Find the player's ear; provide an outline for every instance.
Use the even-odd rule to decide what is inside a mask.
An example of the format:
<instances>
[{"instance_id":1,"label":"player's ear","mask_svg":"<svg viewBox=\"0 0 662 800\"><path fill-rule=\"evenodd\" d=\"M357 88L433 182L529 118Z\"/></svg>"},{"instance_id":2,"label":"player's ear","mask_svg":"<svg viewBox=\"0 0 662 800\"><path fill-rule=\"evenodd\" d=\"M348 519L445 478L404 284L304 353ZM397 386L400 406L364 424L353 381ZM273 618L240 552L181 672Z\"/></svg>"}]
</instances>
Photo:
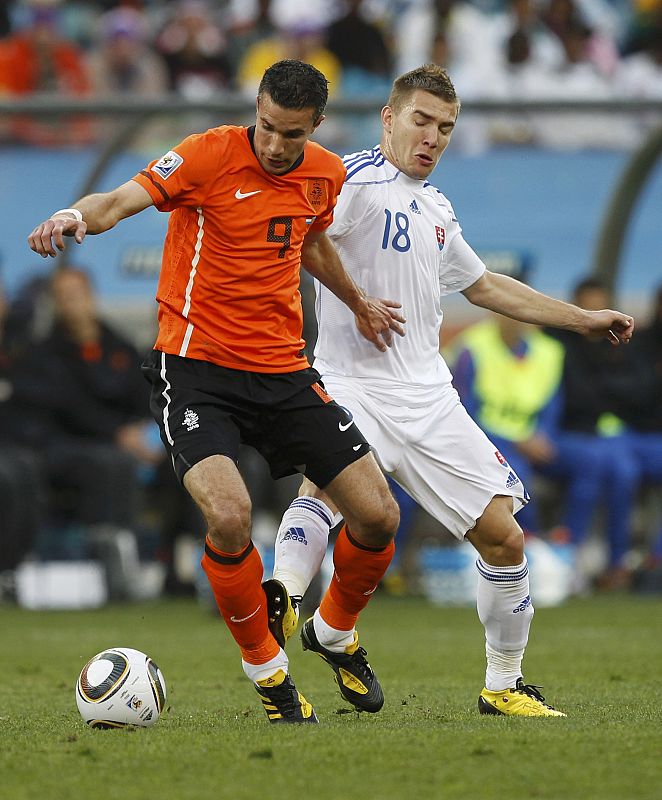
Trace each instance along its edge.
<instances>
[{"instance_id":1,"label":"player's ear","mask_svg":"<svg viewBox=\"0 0 662 800\"><path fill-rule=\"evenodd\" d=\"M385 131L389 133L391 132L392 124L392 117L393 119L392 108L389 106L385 106L382 110L381 115L382 123Z\"/></svg>"},{"instance_id":2,"label":"player's ear","mask_svg":"<svg viewBox=\"0 0 662 800\"><path fill-rule=\"evenodd\" d=\"M313 130L317 129L318 126L324 121L325 117L325 115L321 114L313 124Z\"/></svg>"}]
</instances>

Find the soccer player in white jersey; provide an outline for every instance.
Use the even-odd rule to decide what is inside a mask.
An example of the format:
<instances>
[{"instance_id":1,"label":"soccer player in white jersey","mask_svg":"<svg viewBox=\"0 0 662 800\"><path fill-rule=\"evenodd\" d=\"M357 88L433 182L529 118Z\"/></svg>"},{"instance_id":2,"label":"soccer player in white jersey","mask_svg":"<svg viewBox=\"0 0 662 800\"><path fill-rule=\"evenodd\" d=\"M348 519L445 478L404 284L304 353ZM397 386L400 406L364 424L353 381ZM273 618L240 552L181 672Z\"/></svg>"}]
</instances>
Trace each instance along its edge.
<instances>
[{"instance_id":1,"label":"soccer player in white jersey","mask_svg":"<svg viewBox=\"0 0 662 800\"><path fill-rule=\"evenodd\" d=\"M355 423L370 442L384 470L460 541L467 539L477 551L478 615L485 628L487 663L485 685L477 700L480 713L525 716L565 716L547 703L534 686L523 683L522 662L533 614L523 536L513 514L529 499L526 490L510 466L465 411L451 382L451 375L438 350L443 296L461 291L471 303L528 323L554 326L609 339L615 346L632 338L633 318L613 310L587 311L542 294L508 276L491 273L465 241L449 200L427 180L448 144L457 122L460 104L449 76L437 65L426 65L397 78L382 116L383 130L380 146L344 158L347 174L329 233L348 272L370 296L398 298L407 321L405 337L396 339L386 353L379 352L361 339L350 311L322 285L317 285L318 337L314 360L328 393L347 410L346 428ZM337 510L326 495L305 479L298 495L284 515L276 540L274 580L268 582L272 626L283 641L293 634L297 621L293 611L321 564ZM333 667L342 693L351 703L363 691L352 675L352 685L343 685L342 660L357 641L355 631L335 629L325 620L324 603L304 625L301 636L305 648L319 653Z\"/></svg>"}]
</instances>

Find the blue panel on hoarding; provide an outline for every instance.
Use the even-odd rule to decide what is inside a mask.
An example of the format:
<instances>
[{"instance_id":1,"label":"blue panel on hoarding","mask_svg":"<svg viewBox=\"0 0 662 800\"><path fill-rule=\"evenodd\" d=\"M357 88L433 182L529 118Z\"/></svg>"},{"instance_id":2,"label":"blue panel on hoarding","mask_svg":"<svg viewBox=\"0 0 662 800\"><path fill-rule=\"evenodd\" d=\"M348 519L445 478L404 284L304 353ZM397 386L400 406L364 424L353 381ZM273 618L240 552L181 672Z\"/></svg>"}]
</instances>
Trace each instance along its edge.
<instances>
[{"instance_id":1,"label":"blue panel on hoarding","mask_svg":"<svg viewBox=\"0 0 662 800\"><path fill-rule=\"evenodd\" d=\"M556 152L524 147L496 149L476 158L448 151L430 179L452 201L468 242L479 252L526 252L532 259L531 283L540 290L566 297L575 282L588 272L604 212L629 156L619 152ZM0 176L0 219L3 225L0 252L4 280L11 292L26 278L53 266L29 252L25 238L33 227L53 211L74 201L80 185L93 163L92 153L39 151L25 148L6 148L0 151L3 166ZM123 298L150 300L154 295L161 248L167 224L167 215L150 210L123 222L114 230L86 240L82 247L69 245L70 260L92 270L99 292L105 299ZM659 257L662 241L659 211L662 206L662 164L658 166L635 211L633 224L627 238L617 290L626 294L641 294L652 291L662 279ZM128 179L146 165L147 158L124 154L113 163L98 190L108 190Z\"/></svg>"}]
</instances>

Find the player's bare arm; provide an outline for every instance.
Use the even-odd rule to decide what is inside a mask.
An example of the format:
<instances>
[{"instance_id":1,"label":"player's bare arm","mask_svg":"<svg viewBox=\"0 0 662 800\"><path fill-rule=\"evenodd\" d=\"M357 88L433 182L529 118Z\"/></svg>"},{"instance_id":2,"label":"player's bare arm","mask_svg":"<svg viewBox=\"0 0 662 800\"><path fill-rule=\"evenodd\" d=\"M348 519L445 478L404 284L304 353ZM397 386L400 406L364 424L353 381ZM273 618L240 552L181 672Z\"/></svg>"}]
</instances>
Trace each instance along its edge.
<instances>
[{"instance_id":1,"label":"player's bare arm","mask_svg":"<svg viewBox=\"0 0 662 800\"><path fill-rule=\"evenodd\" d=\"M28 237L28 242L31 249L43 257L55 257L57 252L65 249L64 237L72 237L79 245L87 234L100 234L110 229L123 219L138 213L154 203L147 191L134 181L128 181L110 192L89 195L77 201L71 209L65 209L56 212L49 218L36 227Z\"/></svg>"},{"instance_id":2,"label":"player's bare arm","mask_svg":"<svg viewBox=\"0 0 662 800\"><path fill-rule=\"evenodd\" d=\"M583 335L598 338L605 338L614 345L630 342L634 330L634 321L632 317L621 312L608 309L593 311L586 310L572 304L547 296L512 278L487 271L480 278L462 293L473 304L524 322L572 330Z\"/></svg>"},{"instance_id":3,"label":"player's bare arm","mask_svg":"<svg viewBox=\"0 0 662 800\"><path fill-rule=\"evenodd\" d=\"M401 304L392 300L374 298L366 295L345 270L329 237L323 233L312 232L307 235L302 248L302 264L306 270L339 298L354 313L357 326L361 334L383 353L392 343L392 331L404 337L404 330L402 326L406 321L399 311Z\"/></svg>"}]
</instances>

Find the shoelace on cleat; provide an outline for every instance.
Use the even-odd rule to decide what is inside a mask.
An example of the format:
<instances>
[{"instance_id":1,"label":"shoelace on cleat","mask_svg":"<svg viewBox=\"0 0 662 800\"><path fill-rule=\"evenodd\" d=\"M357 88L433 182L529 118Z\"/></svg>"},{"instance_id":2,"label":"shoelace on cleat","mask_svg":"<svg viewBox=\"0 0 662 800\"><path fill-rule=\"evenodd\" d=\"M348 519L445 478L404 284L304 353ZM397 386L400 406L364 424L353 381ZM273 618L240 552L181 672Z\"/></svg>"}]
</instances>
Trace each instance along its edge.
<instances>
[{"instance_id":1,"label":"shoelace on cleat","mask_svg":"<svg viewBox=\"0 0 662 800\"><path fill-rule=\"evenodd\" d=\"M367 652L364 648L359 646L355 652L349 656L349 660L351 660L353 664L357 666L364 676L372 679L374 674L367 660Z\"/></svg>"},{"instance_id":2,"label":"shoelace on cleat","mask_svg":"<svg viewBox=\"0 0 662 800\"><path fill-rule=\"evenodd\" d=\"M267 689L260 687L260 692L265 694L270 703L276 706L281 714L286 717L293 716L296 712L298 705L298 694L295 688L291 685L282 684L281 686Z\"/></svg>"},{"instance_id":3,"label":"shoelace on cleat","mask_svg":"<svg viewBox=\"0 0 662 800\"><path fill-rule=\"evenodd\" d=\"M542 686L524 684L521 680L518 680L516 684L515 691L526 695L540 702L544 705L546 705L544 696L538 691Z\"/></svg>"}]
</instances>

